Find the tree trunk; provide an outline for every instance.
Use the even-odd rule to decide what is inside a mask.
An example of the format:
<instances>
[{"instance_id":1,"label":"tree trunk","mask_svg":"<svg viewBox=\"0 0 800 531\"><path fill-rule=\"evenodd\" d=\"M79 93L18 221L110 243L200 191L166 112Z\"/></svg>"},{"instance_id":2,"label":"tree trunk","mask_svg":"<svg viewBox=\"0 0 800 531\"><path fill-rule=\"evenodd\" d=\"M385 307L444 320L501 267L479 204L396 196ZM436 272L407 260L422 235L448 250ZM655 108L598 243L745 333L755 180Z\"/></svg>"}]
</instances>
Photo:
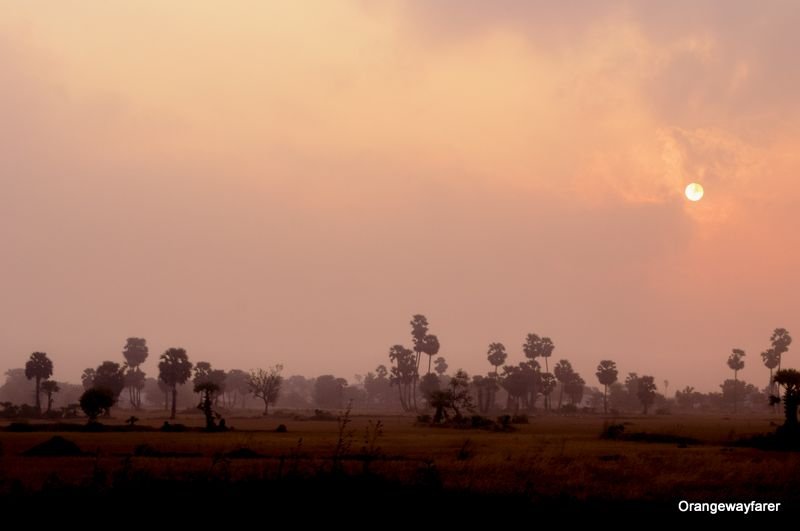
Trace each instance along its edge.
<instances>
[{"instance_id":1,"label":"tree trunk","mask_svg":"<svg viewBox=\"0 0 800 531\"><path fill-rule=\"evenodd\" d=\"M564 384L562 383L560 383L560 391L558 404L558 408L560 411L562 404L564 389Z\"/></svg>"},{"instance_id":2,"label":"tree trunk","mask_svg":"<svg viewBox=\"0 0 800 531\"><path fill-rule=\"evenodd\" d=\"M608 415L607 414L607 397L608 385L604 385L604 414Z\"/></svg>"},{"instance_id":3,"label":"tree trunk","mask_svg":"<svg viewBox=\"0 0 800 531\"><path fill-rule=\"evenodd\" d=\"M41 379L38 375L35 378L35 406L38 413L41 413L40 392L40 385Z\"/></svg>"},{"instance_id":4,"label":"tree trunk","mask_svg":"<svg viewBox=\"0 0 800 531\"><path fill-rule=\"evenodd\" d=\"M264 404L265 406L263 416L267 416L268 414L268 409L269 403L268 399L265 398L264 400Z\"/></svg>"},{"instance_id":5,"label":"tree trunk","mask_svg":"<svg viewBox=\"0 0 800 531\"><path fill-rule=\"evenodd\" d=\"M738 374L737 376L738 371L735 370L734 373L735 378L734 379L735 384L734 385L734 414L736 414L737 410L737 400Z\"/></svg>"},{"instance_id":6,"label":"tree trunk","mask_svg":"<svg viewBox=\"0 0 800 531\"><path fill-rule=\"evenodd\" d=\"M172 388L172 402L171 417L170 417L173 421L176 417L176 407L177 393L177 389L175 385L173 385Z\"/></svg>"}]
</instances>

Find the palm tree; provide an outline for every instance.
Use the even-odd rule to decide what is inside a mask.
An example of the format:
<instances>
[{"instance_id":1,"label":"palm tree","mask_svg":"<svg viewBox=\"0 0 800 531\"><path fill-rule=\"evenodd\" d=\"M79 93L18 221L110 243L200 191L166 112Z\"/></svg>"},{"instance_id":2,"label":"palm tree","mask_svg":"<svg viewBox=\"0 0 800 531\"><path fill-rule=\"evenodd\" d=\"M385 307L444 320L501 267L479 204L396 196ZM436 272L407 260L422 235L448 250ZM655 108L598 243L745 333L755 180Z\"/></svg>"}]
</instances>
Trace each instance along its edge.
<instances>
[{"instance_id":1,"label":"palm tree","mask_svg":"<svg viewBox=\"0 0 800 531\"><path fill-rule=\"evenodd\" d=\"M745 356L745 351L740 349L733 349L727 361L728 366L734 371L734 414L737 410L737 398L738 376L738 371L744 368L745 365L743 359Z\"/></svg>"},{"instance_id":2,"label":"palm tree","mask_svg":"<svg viewBox=\"0 0 800 531\"><path fill-rule=\"evenodd\" d=\"M598 366L596 375L599 381L604 387L604 414L607 414L607 399L608 387L616 382L618 378L618 371L615 362L610 360L602 360Z\"/></svg>"},{"instance_id":3,"label":"palm tree","mask_svg":"<svg viewBox=\"0 0 800 531\"><path fill-rule=\"evenodd\" d=\"M574 373L571 363L567 360L563 359L558 362L554 368L555 377L560 382L560 391L558 407L559 409L561 408L563 396L566 384L571 380Z\"/></svg>"},{"instance_id":4,"label":"palm tree","mask_svg":"<svg viewBox=\"0 0 800 531\"><path fill-rule=\"evenodd\" d=\"M548 410L550 407L550 395L555 388L556 384L556 379L551 373L547 372L540 375L540 385L541 391L545 398L545 406Z\"/></svg>"},{"instance_id":5,"label":"palm tree","mask_svg":"<svg viewBox=\"0 0 800 531\"><path fill-rule=\"evenodd\" d=\"M177 389L177 385L183 385L191 376L192 364L189 360L185 349L179 348L170 348L161 355L159 365L159 379L165 383L171 391L172 397L171 419L175 419L176 413Z\"/></svg>"},{"instance_id":6,"label":"palm tree","mask_svg":"<svg viewBox=\"0 0 800 531\"><path fill-rule=\"evenodd\" d=\"M435 361L435 370L437 374L441 377L447 371L448 365L444 357L439 356Z\"/></svg>"},{"instance_id":7,"label":"palm tree","mask_svg":"<svg viewBox=\"0 0 800 531\"><path fill-rule=\"evenodd\" d=\"M782 430L788 435L794 435L798 430L798 426L797 411L800 404L800 372L793 369L778 370L773 381L784 387L784 400L785 423Z\"/></svg>"},{"instance_id":8,"label":"palm tree","mask_svg":"<svg viewBox=\"0 0 800 531\"><path fill-rule=\"evenodd\" d=\"M773 378L773 371L778 365L779 361L779 357L776 353L774 348L770 348L761 353L762 360L765 366L769 369L770 373L769 381L769 385L770 395L775 395L774 390L775 384Z\"/></svg>"},{"instance_id":9,"label":"palm tree","mask_svg":"<svg viewBox=\"0 0 800 531\"><path fill-rule=\"evenodd\" d=\"M773 333L770 339L774 351L778 359L777 368L780 372L781 368L782 355L789 350L788 349L792 342L792 338L787 330L783 328L776 328Z\"/></svg>"},{"instance_id":10,"label":"palm tree","mask_svg":"<svg viewBox=\"0 0 800 531\"><path fill-rule=\"evenodd\" d=\"M429 362L427 375L431 373L431 365L433 356L437 355L440 349L440 344L437 336L432 334L428 334L424 339L422 347L422 351L429 356Z\"/></svg>"},{"instance_id":11,"label":"palm tree","mask_svg":"<svg viewBox=\"0 0 800 531\"><path fill-rule=\"evenodd\" d=\"M126 340L126 344L123 349L123 354L128 368L127 373L142 373L126 375L127 382L133 385L128 385L129 393L129 399L132 406L137 409L141 409L141 389L144 387L137 384L144 381L144 375L141 371L140 367L146 360L149 354L149 350L145 338L139 338L131 337Z\"/></svg>"},{"instance_id":12,"label":"palm tree","mask_svg":"<svg viewBox=\"0 0 800 531\"><path fill-rule=\"evenodd\" d=\"M52 380L45 380L41 385L41 390L46 394L47 398L47 408L46 413L51 413L54 399L53 398L53 394L58 393L60 390L58 383Z\"/></svg>"},{"instance_id":13,"label":"palm tree","mask_svg":"<svg viewBox=\"0 0 800 531\"><path fill-rule=\"evenodd\" d=\"M646 416L649 406L655 401L655 393L657 388L654 382L654 377L652 376L643 375L643 376L636 378L638 385L637 392L637 396L642 404L643 406L643 412Z\"/></svg>"},{"instance_id":14,"label":"palm tree","mask_svg":"<svg viewBox=\"0 0 800 531\"><path fill-rule=\"evenodd\" d=\"M48 357L46 353L40 352L33 352L25 366L25 375L28 380L35 379L35 405L37 412L41 413L41 404L40 400L41 386L41 381L49 378L53 373L53 363Z\"/></svg>"},{"instance_id":15,"label":"palm tree","mask_svg":"<svg viewBox=\"0 0 800 531\"><path fill-rule=\"evenodd\" d=\"M529 333L526 337L526 341L522 348L527 358L534 359L537 357L542 357L545 361L546 372L549 372L548 359L551 356L554 349L554 345L552 341L549 337L540 337L534 333Z\"/></svg>"},{"instance_id":16,"label":"palm tree","mask_svg":"<svg viewBox=\"0 0 800 531\"><path fill-rule=\"evenodd\" d=\"M495 369L494 370L495 375L497 375L498 367L502 365L507 358L505 347L502 343L496 342L490 344L488 348L487 354L487 358L491 365L493 365Z\"/></svg>"}]
</instances>

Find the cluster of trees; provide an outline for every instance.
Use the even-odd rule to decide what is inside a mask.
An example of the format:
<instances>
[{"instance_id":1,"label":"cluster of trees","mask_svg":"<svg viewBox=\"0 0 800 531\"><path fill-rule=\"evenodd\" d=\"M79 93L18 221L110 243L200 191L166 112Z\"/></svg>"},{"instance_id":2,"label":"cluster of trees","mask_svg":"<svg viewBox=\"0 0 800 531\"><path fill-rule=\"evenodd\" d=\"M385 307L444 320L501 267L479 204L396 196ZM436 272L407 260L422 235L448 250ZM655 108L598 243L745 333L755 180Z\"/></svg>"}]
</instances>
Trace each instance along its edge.
<instances>
[{"instance_id":1,"label":"cluster of trees","mask_svg":"<svg viewBox=\"0 0 800 531\"><path fill-rule=\"evenodd\" d=\"M469 392L475 406L483 414L497 407L497 395L501 390L505 392L505 410L515 413L535 410L540 400L543 409L552 410L553 393L558 390L556 409L561 409L568 399L570 407L576 408L583 403L588 388L585 381L566 358L559 360L551 373L548 362L556 347L551 338L530 332L522 346L524 360L515 365L507 364L508 354L505 345L497 341L490 344L487 351L487 359L492 369L484 375L475 375L470 379L462 369L452 378L467 379ZM446 377L447 364L443 356L436 359L436 372L431 372L432 358L439 353L441 346L437 336L429 334L429 324L425 315L414 315L410 323L413 349L398 344L389 348L390 372L381 364L374 373L368 373L364 381L371 405L385 400L388 389L394 386L400 407L405 411L418 411L421 400L428 408L439 402L450 389L451 378ZM635 388L633 392L643 407L645 414L656 398L656 386L653 376L634 376L625 385ZM618 371L613 360L602 360L598 366L597 378L603 389L603 410L608 411L608 390L617 380ZM420 376L420 363L421 353L429 356L428 370L424 376Z\"/></svg>"},{"instance_id":2,"label":"cluster of trees","mask_svg":"<svg viewBox=\"0 0 800 531\"><path fill-rule=\"evenodd\" d=\"M274 404L280 407L337 409L347 406L416 412L422 408L433 410L437 419L474 409L483 413L503 409L509 413L534 412L539 407L548 410L587 408L604 412L661 409L672 406L684 410L739 408L761 409L771 395L774 404L783 400L785 408L797 407L791 392L793 376L781 367L782 358L793 341L787 329L777 328L770 338L770 347L760 354L771 378L763 390L740 380L737 373L745 367L746 352L734 348L726 361L734 376L724 381L718 393L699 393L689 386L676 392L672 401L667 398L668 381L663 382L663 393L659 393L654 376L628 373L623 382L615 361L606 359L598 362L595 375L599 388L590 387L568 359L559 359L551 372L548 363L556 348L552 339L529 332L521 346L522 360L511 364L504 343L490 342L486 352L489 371L471 377L461 369L448 376L448 361L440 355L441 345L424 315L417 314L410 319L411 348L398 344L389 349L389 366L382 364L350 385L346 379L329 374L310 379L299 375L283 378L281 365L248 371L215 369L208 361L191 362L185 349L171 348L160 354L157 377L148 377L142 369L150 354L145 338L127 338L120 361L107 360L82 373L82 387L52 380L54 364L45 352L33 352L22 369L8 370L6 384L0 388L0 399L10 394L18 398L23 392L23 381L32 383L36 414L60 414L53 409L60 395L83 408L91 419L106 413L124 397L130 408L139 409L146 404L167 409L174 419L179 404L195 403L211 424L217 407L245 407L250 396L261 402L265 416ZM781 400L776 385L785 391ZM0 402L9 412L11 404Z\"/></svg>"},{"instance_id":3,"label":"cluster of trees","mask_svg":"<svg viewBox=\"0 0 800 531\"><path fill-rule=\"evenodd\" d=\"M123 391L127 389L128 404L135 409L141 409L143 405L142 393L154 397L163 395L165 410L171 402L171 419L176 417L179 390L191 379L193 392L200 395L199 407L210 420L214 414L213 409L221 400L235 404L238 398L244 403L245 396L251 395L263 402L265 416L270 405L278 400L283 382L282 365L276 365L268 369L256 369L246 373L240 370L225 371L213 368L209 362L202 361L192 364L184 348L168 348L159 358L157 379L148 379L141 367L150 354L145 338L128 338L122 352L124 362L104 361L95 368L88 368L83 371L81 379L83 390L76 402L92 422L101 414L108 415L112 407L119 402ZM25 379L33 381L34 414L52 413L55 396L62 390L62 385L52 379L54 364L45 352L33 352L25 364L24 373ZM7 381L3 388L16 387L23 371L18 369L6 372ZM4 411L19 413L21 409L8 402L3 402ZM47 410L43 412L41 401L43 394L47 401Z\"/></svg>"}]
</instances>

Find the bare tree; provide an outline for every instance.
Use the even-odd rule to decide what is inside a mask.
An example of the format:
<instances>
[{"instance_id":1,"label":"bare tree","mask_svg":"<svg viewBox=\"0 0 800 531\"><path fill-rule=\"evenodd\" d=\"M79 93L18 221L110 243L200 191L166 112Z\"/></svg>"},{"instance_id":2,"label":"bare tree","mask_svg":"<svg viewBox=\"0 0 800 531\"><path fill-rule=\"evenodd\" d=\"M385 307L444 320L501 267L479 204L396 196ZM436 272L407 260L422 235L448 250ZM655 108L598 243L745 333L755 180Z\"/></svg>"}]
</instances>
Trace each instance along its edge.
<instances>
[{"instance_id":1,"label":"bare tree","mask_svg":"<svg viewBox=\"0 0 800 531\"><path fill-rule=\"evenodd\" d=\"M267 370L261 369L251 370L248 376L248 384L250 391L253 396L262 400L265 407L263 415L268 415L268 409L270 404L274 404L278 399L283 381L281 374L283 367L281 364L277 364Z\"/></svg>"}]
</instances>

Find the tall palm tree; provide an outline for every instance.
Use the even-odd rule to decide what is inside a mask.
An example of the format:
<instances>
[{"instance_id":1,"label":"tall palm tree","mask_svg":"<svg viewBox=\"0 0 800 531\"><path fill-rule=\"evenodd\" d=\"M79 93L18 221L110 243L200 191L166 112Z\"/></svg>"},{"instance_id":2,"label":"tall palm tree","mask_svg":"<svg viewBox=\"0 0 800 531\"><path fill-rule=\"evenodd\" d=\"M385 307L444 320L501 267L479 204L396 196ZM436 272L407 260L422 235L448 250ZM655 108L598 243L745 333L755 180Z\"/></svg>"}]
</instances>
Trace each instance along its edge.
<instances>
[{"instance_id":1,"label":"tall palm tree","mask_svg":"<svg viewBox=\"0 0 800 531\"><path fill-rule=\"evenodd\" d=\"M774 348L770 348L761 353L762 360L764 364L770 371L769 386L770 394L774 396L774 390L775 384L773 378L773 371L778 365L779 361L779 357L776 353Z\"/></svg>"},{"instance_id":2,"label":"tall palm tree","mask_svg":"<svg viewBox=\"0 0 800 531\"><path fill-rule=\"evenodd\" d=\"M560 390L558 408L561 408L563 396L566 384L572 379L574 372L570 362L567 360L563 359L558 362L554 368L554 373L556 378L560 384Z\"/></svg>"},{"instance_id":3,"label":"tall palm tree","mask_svg":"<svg viewBox=\"0 0 800 531\"><path fill-rule=\"evenodd\" d=\"M734 414L737 410L737 398L738 376L738 371L744 368L745 364L743 359L746 355L744 350L738 349L733 349L727 361L728 366L734 371Z\"/></svg>"},{"instance_id":4,"label":"tall palm tree","mask_svg":"<svg viewBox=\"0 0 800 531\"><path fill-rule=\"evenodd\" d=\"M793 369L778 370L773 381L784 387L784 400L785 423L783 429L787 435L793 435L797 433L798 429L798 424L797 411L800 404L800 372Z\"/></svg>"},{"instance_id":5,"label":"tall palm tree","mask_svg":"<svg viewBox=\"0 0 800 531\"><path fill-rule=\"evenodd\" d=\"M523 351L526 357L533 359L540 357L544 358L546 370L545 372L549 372L548 359L552 354L555 347L552 341L549 337L541 337L534 333L529 333L526 337L526 341L523 345Z\"/></svg>"},{"instance_id":6,"label":"tall palm tree","mask_svg":"<svg viewBox=\"0 0 800 531\"><path fill-rule=\"evenodd\" d=\"M53 364L45 352L35 352L31 354L25 366L25 375L28 380L35 379L35 405L37 412L41 413L41 404L40 397L42 380L48 379L53 373Z\"/></svg>"},{"instance_id":7,"label":"tall palm tree","mask_svg":"<svg viewBox=\"0 0 800 531\"><path fill-rule=\"evenodd\" d=\"M52 410L53 401L54 403L53 395L61 390L57 382L53 380L45 380L41 385L41 390L46 394L47 398L47 408L46 412L49 414Z\"/></svg>"},{"instance_id":8,"label":"tall palm tree","mask_svg":"<svg viewBox=\"0 0 800 531\"><path fill-rule=\"evenodd\" d=\"M778 361L777 368L780 372L781 368L782 355L789 350L788 349L792 342L792 338L787 330L783 328L776 328L773 333L770 339L773 349L777 355Z\"/></svg>"},{"instance_id":9,"label":"tall palm tree","mask_svg":"<svg viewBox=\"0 0 800 531\"><path fill-rule=\"evenodd\" d=\"M618 371L615 362L610 360L603 360L598 364L596 375L599 381L604 387L604 414L607 414L607 401L608 387L616 382L618 378Z\"/></svg>"},{"instance_id":10,"label":"tall palm tree","mask_svg":"<svg viewBox=\"0 0 800 531\"><path fill-rule=\"evenodd\" d=\"M505 347L502 343L494 342L489 345L487 353L487 358L490 364L494 366L494 372L496 376L498 373L498 367L502 365L507 358L507 355Z\"/></svg>"},{"instance_id":11,"label":"tall palm tree","mask_svg":"<svg viewBox=\"0 0 800 531\"><path fill-rule=\"evenodd\" d=\"M440 349L440 343L437 336L432 334L428 334L424 339L422 347L422 351L429 356L429 362L427 375L431 373L431 365L433 356L437 355Z\"/></svg>"},{"instance_id":12,"label":"tall palm tree","mask_svg":"<svg viewBox=\"0 0 800 531\"><path fill-rule=\"evenodd\" d=\"M545 406L548 410L550 407L550 395L555 388L556 384L556 379L551 373L547 372L540 375L540 385L541 391L545 398Z\"/></svg>"},{"instance_id":13,"label":"tall palm tree","mask_svg":"<svg viewBox=\"0 0 800 531\"><path fill-rule=\"evenodd\" d=\"M145 338L138 338L132 337L126 339L126 344L123 349L123 355L127 366L126 373L141 373L139 374L126 374L126 382L133 384L127 386L129 390L129 400L133 407L137 409L141 408L141 389L144 387L137 384L144 381L144 375L139 367L146 361L149 354L149 350Z\"/></svg>"},{"instance_id":14,"label":"tall palm tree","mask_svg":"<svg viewBox=\"0 0 800 531\"><path fill-rule=\"evenodd\" d=\"M159 365L159 379L165 383L170 389L172 396L171 420L176 418L177 385L184 385L191 376L192 364L189 360L185 349L179 348L170 348L161 355Z\"/></svg>"}]
</instances>

